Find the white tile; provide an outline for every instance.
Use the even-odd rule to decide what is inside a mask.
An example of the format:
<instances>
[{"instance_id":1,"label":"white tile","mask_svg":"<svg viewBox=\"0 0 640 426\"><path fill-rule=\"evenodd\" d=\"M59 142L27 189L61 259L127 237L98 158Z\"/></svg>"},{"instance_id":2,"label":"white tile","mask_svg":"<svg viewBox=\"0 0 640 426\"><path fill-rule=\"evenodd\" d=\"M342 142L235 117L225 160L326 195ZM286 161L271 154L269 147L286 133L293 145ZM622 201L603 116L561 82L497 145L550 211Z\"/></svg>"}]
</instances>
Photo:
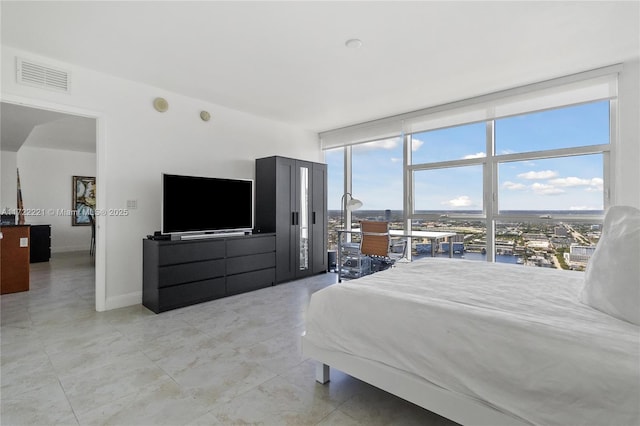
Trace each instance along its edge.
<instances>
[{"instance_id":1,"label":"white tile","mask_svg":"<svg viewBox=\"0 0 640 426\"><path fill-rule=\"evenodd\" d=\"M286 372L281 375L282 378L309 392L313 393L318 397L336 403L341 404L358 393L364 392L371 386L338 370L332 368L330 371L330 381L325 384L318 383L315 379L315 374L316 362L311 360L305 360L305 361Z\"/></svg>"},{"instance_id":2,"label":"white tile","mask_svg":"<svg viewBox=\"0 0 640 426\"><path fill-rule=\"evenodd\" d=\"M245 359L233 350L215 355L210 359L199 359L179 368L174 368L175 364L168 366L164 365L162 361L158 362L177 383L185 389L192 391L194 396L205 400L210 404L223 400L227 401L255 387L276 376L276 375L259 364Z\"/></svg>"},{"instance_id":3,"label":"white tile","mask_svg":"<svg viewBox=\"0 0 640 426\"><path fill-rule=\"evenodd\" d=\"M377 388L370 386L355 394L340 406L341 411L360 422L369 425L396 425L409 426L414 425L418 426L455 424L433 413L404 400L389 394Z\"/></svg>"},{"instance_id":4,"label":"white tile","mask_svg":"<svg viewBox=\"0 0 640 426\"><path fill-rule=\"evenodd\" d=\"M216 404L210 412L221 424L255 424L278 425L313 425L319 422L330 413L335 410L336 406L311 394L280 378L274 378L228 402Z\"/></svg>"},{"instance_id":5,"label":"white tile","mask_svg":"<svg viewBox=\"0 0 640 426\"><path fill-rule=\"evenodd\" d=\"M336 282L336 274L323 274L246 293L157 314L140 305L96 313L93 260L83 252L54 254L51 261L31 265L32 291L0 296L0 381L2 385L2 424L67 425L117 424L122 425L226 425L246 422L267 425L307 425L398 424L453 425L445 420L336 370L332 370L330 383L322 385L315 382L315 363L301 356L300 337L304 329L304 316L312 293Z\"/></svg>"},{"instance_id":6,"label":"white tile","mask_svg":"<svg viewBox=\"0 0 640 426\"><path fill-rule=\"evenodd\" d=\"M352 418L343 412L341 410L337 409L321 420L316 426L359 426L368 425L367 423L363 423L356 420Z\"/></svg>"},{"instance_id":7,"label":"white tile","mask_svg":"<svg viewBox=\"0 0 640 426\"><path fill-rule=\"evenodd\" d=\"M2 398L0 406L2 425L77 425L78 423L71 407L65 395L58 382L56 382L16 395L11 392L2 391Z\"/></svg>"},{"instance_id":8,"label":"white tile","mask_svg":"<svg viewBox=\"0 0 640 426\"><path fill-rule=\"evenodd\" d=\"M280 374L285 373L304 361L301 351L301 341L299 336L289 332L285 332L253 345L239 349L240 353L250 360L258 363L274 373Z\"/></svg>"},{"instance_id":9,"label":"white tile","mask_svg":"<svg viewBox=\"0 0 640 426\"><path fill-rule=\"evenodd\" d=\"M75 412L81 414L102 406L118 399L135 395L142 389L170 379L163 370L154 364L145 356L141 353L137 353L126 358L119 359L114 363L101 366L95 369L72 374L59 376L64 390Z\"/></svg>"},{"instance_id":10,"label":"white tile","mask_svg":"<svg viewBox=\"0 0 640 426\"><path fill-rule=\"evenodd\" d=\"M79 413L78 417L81 424L86 425L169 425L169 426L186 424L207 414L209 408L204 402L185 392L174 381L167 379L151 385L142 387L139 392L107 403L92 410L83 413Z\"/></svg>"},{"instance_id":11,"label":"white tile","mask_svg":"<svg viewBox=\"0 0 640 426\"><path fill-rule=\"evenodd\" d=\"M59 375L64 376L74 375L105 367L123 362L133 355L142 353L138 347L130 340L118 332L112 332L104 335L99 335L77 341L76 339L65 339L53 345L46 346L45 349L54 368Z\"/></svg>"}]
</instances>

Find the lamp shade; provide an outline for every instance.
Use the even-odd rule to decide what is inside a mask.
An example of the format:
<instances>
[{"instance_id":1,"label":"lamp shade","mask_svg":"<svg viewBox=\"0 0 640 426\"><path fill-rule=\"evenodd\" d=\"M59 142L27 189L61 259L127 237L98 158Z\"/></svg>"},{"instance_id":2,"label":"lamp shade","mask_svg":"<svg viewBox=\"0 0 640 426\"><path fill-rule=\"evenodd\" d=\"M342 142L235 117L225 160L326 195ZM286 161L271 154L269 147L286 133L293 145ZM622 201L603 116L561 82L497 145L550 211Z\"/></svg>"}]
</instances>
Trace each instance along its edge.
<instances>
[{"instance_id":1,"label":"lamp shade","mask_svg":"<svg viewBox=\"0 0 640 426\"><path fill-rule=\"evenodd\" d=\"M354 198L350 198L346 205L346 208L351 211L352 210L356 210L362 207L363 203L359 200Z\"/></svg>"}]
</instances>

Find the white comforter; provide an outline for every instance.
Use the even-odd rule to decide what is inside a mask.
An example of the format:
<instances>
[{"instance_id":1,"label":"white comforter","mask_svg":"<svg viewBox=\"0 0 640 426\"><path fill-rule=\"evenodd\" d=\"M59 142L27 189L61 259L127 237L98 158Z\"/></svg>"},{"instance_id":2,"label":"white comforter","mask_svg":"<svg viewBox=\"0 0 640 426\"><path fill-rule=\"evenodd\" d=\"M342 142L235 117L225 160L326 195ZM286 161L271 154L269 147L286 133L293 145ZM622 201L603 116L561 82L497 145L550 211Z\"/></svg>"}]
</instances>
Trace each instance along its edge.
<instances>
[{"instance_id":1,"label":"white comforter","mask_svg":"<svg viewBox=\"0 0 640 426\"><path fill-rule=\"evenodd\" d=\"M583 286L584 273L522 266L437 258L427 258L355 280L333 285L312 295L307 315L306 338L319 347L370 359L417 375L439 386L474 399L534 424L547 425L605 425L628 426L640 424L640 328L607 315L579 302L579 293Z\"/></svg>"}]
</instances>

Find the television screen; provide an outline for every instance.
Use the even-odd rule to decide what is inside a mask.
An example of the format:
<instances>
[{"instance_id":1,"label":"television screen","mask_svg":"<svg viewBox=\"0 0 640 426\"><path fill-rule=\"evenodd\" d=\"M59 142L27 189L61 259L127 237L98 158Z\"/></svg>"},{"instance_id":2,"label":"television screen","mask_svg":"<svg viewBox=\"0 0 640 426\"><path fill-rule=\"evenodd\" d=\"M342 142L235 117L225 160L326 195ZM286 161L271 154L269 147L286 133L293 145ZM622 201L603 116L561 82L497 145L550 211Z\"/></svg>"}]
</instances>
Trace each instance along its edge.
<instances>
[{"instance_id":1,"label":"television screen","mask_svg":"<svg viewBox=\"0 0 640 426\"><path fill-rule=\"evenodd\" d=\"M253 180L234 179L162 174L162 216L161 231L166 234L173 233L204 232L249 230L253 229Z\"/></svg>"}]
</instances>

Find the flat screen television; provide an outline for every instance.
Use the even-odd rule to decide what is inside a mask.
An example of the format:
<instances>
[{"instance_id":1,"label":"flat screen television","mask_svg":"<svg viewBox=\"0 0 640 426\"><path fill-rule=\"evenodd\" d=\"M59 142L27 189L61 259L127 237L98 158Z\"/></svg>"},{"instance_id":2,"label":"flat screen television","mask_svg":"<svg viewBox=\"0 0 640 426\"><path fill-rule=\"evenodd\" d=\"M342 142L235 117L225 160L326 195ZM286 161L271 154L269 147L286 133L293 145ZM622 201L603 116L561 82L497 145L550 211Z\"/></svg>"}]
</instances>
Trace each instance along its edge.
<instances>
[{"instance_id":1,"label":"flat screen television","mask_svg":"<svg viewBox=\"0 0 640 426\"><path fill-rule=\"evenodd\" d=\"M166 234L227 232L236 231L251 231L253 227L253 181L249 179L234 179L181 175L162 173L162 184L161 233Z\"/></svg>"}]
</instances>

